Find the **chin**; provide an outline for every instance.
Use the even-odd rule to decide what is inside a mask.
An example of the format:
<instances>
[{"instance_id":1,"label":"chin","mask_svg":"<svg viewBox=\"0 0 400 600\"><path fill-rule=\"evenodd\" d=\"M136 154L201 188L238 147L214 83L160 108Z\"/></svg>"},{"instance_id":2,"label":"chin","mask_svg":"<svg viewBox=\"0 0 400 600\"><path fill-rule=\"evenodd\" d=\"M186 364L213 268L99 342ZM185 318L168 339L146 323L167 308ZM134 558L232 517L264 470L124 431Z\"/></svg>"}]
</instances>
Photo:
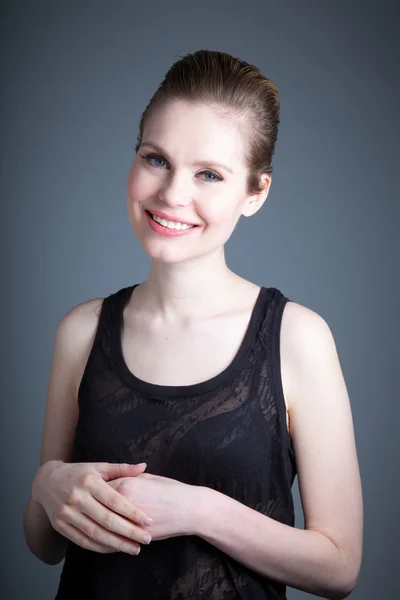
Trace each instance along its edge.
<instances>
[{"instance_id":1,"label":"chin","mask_svg":"<svg viewBox=\"0 0 400 600\"><path fill-rule=\"evenodd\" d=\"M158 262L166 264L176 264L188 260L192 259L196 257L187 253L183 254L182 248L175 247L169 246L168 248L165 244L162 248L159 244L152 242L146 240L145 242L141 241L141 245L143 250L152 261Z\"/></svg>"}]
</instances>

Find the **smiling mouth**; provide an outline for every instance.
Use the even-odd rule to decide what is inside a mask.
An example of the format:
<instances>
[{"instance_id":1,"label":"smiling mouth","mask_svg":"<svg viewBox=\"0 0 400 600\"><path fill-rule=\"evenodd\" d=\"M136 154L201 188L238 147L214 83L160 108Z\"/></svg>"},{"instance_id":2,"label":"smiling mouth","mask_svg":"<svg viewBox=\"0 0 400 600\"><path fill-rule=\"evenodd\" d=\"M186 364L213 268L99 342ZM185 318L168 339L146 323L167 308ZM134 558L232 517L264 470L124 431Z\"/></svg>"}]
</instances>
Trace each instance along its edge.
<instances>
[{"instance_id":1,"label":"smiling mouth","mask_svg":"<svg viewBox=\"0 0 400 600\"><path fill-rule=\"evenodd\" d=\"M154 218L155 217L158 219L163 219L168 222L177 223L181 225L187 226L191 228L198 227L200 226L196 224L182 222L178 220L170 219L165 218L153 213L147 209L145 209L145 212L156 222Z\"/></svg>"}]
</instances>

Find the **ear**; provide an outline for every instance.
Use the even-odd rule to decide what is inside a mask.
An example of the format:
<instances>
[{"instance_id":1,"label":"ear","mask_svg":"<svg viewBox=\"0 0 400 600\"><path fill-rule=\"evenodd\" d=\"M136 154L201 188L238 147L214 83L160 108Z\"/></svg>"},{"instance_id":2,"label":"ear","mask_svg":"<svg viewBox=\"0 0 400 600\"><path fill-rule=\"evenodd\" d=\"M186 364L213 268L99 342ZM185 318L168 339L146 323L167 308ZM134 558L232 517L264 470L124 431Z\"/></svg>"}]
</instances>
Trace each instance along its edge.
<instances>
[{"instance_id":1,"label":"ear","mask_svg":"<svg viewBox=\"0 0 400 600\"><path fill-rule=\"evenodd\" d=\"M263 190L247 197L243 206L242 215L246 217L252 216L254 214L262 207L267 198L272 181L272 175L264 173L261 177L261 182L263 186Z\"/></svg>"}]
</instances>

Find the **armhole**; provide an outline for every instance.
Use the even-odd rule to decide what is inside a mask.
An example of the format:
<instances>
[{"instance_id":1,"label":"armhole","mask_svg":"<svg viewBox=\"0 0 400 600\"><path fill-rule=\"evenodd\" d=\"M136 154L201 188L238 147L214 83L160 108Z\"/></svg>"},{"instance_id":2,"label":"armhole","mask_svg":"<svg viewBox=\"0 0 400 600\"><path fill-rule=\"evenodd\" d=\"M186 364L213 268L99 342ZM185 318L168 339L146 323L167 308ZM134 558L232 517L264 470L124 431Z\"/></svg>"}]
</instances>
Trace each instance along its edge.
<instances>
[{"instance_id":1,"label":"armhole","mask_svg":"<svg viewBox=\"0 0 400 600\"><path fill-rule=\"evenodd\" d=\"M276 398L277 407L279 411L281 420L284 438L287 448L294 458L294 453L292 439L288 429L287 420L287 412L282 380L281 355L281 327L284 308L290 299L285 296L278 290L280 296L278 299L275 311L275 315L273 333L273 371L272 376Z\"/></svg>"},{"instance_id":2,"label":"armhole","mask_svg":"<svg viewBox=\"0 0 400 600\"><path fill-rule=\"evenodd\" d=\"M103 300L96 309L96 311L100 310L99 318L98 318L95 335L87 358L86 363L82 377L78 389L77 395L78 405L80 405L82 397L83 389L85 384L89 369L90 364L94 350L97 346L101 338L102 333L105 325L107 315L108 297L103 299Z\"/></svg>"}]
</instances>

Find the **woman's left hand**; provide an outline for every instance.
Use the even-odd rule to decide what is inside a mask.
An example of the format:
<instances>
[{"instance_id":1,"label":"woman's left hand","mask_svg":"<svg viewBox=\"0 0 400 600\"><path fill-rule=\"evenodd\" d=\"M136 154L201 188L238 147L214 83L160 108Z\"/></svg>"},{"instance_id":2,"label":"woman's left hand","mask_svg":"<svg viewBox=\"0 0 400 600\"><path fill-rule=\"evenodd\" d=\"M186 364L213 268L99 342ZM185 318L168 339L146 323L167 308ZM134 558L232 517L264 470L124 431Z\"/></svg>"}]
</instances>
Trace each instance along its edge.
<instances>
[{"instance_id":1,"label":"woman's left hand","mask_svg":"<svg viewBox=\"0 0 400 600\"><path fill-rule=\"evenodd\" d=\"M153 541L184 535L194 535L192 528L195 521L194 517L201 487L186 484L174 479L147 473L143 473L134 477L123 477L108 482L115 490L134 503L138 508L142 509L153 518L153 524L146 527Z\"/></svg>"}]
</instances>

